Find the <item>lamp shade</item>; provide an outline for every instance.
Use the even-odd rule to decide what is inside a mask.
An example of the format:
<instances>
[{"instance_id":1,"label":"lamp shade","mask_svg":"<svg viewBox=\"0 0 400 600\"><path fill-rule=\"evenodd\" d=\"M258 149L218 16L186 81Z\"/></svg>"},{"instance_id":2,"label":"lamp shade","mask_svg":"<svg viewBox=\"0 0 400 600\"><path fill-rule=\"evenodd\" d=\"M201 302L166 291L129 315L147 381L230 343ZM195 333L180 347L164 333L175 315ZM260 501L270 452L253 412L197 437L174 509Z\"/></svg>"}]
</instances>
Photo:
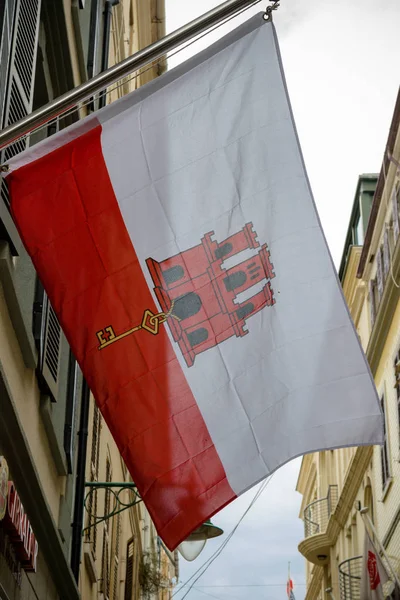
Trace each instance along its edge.
<instances>
[{"instance_id":1,"label":"lamp shade","mask_svg":"<svg viewBox=\"0 0 400 600\"><path fill-rule=\"evenodd\" d=\"M194 531L178 546L178 550L185 560L192 561L201 553L208 539L217 537L223 534L223 530L215 525L209 520L204 523Z\"/></svg>"},{"instance_id":2,"label":"lamp shade","mask_svg":"<svg viewBox=\"0 0 400 600\"><path fill-rule=\"evenodd\" d=\"M192 561L196 559L199 555L203 549L207 541L206 538L202 540L194 541L190 541L184 540L178 547L178 549L183 558L187 561Z\"/></svg>"}]
</instances>

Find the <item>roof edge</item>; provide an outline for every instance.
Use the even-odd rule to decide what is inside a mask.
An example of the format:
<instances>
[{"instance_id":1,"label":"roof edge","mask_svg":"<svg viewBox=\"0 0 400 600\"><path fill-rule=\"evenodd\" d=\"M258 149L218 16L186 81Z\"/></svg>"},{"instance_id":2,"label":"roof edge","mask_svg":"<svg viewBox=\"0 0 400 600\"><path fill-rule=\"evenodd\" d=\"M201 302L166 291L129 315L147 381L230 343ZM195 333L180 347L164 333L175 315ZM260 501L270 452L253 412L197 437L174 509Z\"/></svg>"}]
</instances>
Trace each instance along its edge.
<instances>
[{"instance_id":1,"label":"roof edge","mask_svg":"<svg viewBox=\"0 0 400 600\"><path fill-rule=\"evenodd\" d=\"M394 148L396 137L400 122L400 87L399 89L396 101L387 141L382 162L382 168L381 168L374 196L367 228L365 235L363 248L356 276L362 279L371 243L372 237L378 214L381 202L383 190L385 183L385 175L388 171L390 161L388 155L392 153Z\"/></svg>"}]
</instances>

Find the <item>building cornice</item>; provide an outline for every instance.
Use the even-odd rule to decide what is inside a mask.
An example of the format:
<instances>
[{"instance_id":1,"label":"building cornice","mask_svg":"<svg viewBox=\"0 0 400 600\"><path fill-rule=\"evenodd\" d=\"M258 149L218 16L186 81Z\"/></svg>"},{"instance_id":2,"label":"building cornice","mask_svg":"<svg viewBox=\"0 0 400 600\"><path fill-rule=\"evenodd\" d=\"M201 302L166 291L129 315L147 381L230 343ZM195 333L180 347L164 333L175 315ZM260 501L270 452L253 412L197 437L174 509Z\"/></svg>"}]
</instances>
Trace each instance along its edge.
<instances>
[{"instance_id":1,"label":"building cornice","mask_svg":"<svg viewBox=\"0 0 400 600\"><path fill-rule=\"evenodd\" d=\"M307 482L312 464L313 460L313 454L307 454L303 456L300 468L297 482L296 487L296 491L297 491L304 495L305 491L307 488Z\"/></svg>"}]
</instances>

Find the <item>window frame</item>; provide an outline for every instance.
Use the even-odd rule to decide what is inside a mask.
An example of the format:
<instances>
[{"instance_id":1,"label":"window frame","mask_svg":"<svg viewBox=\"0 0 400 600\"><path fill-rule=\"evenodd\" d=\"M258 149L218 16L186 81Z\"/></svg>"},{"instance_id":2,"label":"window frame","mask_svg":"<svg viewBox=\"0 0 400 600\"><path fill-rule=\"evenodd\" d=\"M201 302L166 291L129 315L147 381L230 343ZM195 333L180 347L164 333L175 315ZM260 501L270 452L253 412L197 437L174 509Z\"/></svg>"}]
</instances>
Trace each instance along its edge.
<instances>
[{"instance_id":1,"label":"window frame","mask_svg":"<svg viewBox=\"0 0 400 600\"><path fill-rule=\"evenodd\" d=\"M382 393L380 400L381 407L383 415L384 435L383 443L380 449L381 475L382 484L382 488L385 492L391 480L390 450L388 430L387 423L387 418L385 393Z\"/></svg>"}]
</instances>

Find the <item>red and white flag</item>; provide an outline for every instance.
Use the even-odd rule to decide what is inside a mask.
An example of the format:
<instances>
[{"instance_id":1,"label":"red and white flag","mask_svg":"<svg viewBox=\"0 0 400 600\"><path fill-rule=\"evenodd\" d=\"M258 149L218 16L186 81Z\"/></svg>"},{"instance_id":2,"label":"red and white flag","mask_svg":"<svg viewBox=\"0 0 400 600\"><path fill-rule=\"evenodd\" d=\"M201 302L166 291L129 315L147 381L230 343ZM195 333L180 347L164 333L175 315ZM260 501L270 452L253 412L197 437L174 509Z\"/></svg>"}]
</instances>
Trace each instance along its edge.
<instances>
[{"instance_id":1,"label":"red and white flag","mask_svg":"<svg viewBox=\"0 0 400 600\"><path fill-rule=\"evenodd\" d=\"M287 594L288 600L295 600L294 592L293 589L294 587L292 579L289 577L287 584Z\"/></svg>"},{"instance_id":2,"label":"red and white flag","mask_svg":"<svg viewBox=\"0 0 400 600\"><path fill-rule=\"evenodd\" d=\"M292 117L274 29L258 15L203 52L139 90L11 160L8 178L14 219L86 379L158 529L169 548L174 548L199 524L293 457L324 448L379 443L382 439L382 419L374 385L345 304L314 205Z\"/></svg>"},{"instance_id":3,"label":"red and white flag","mask_svg":"<svg viewBox=\"0 0 400 600\"><path fill-rule=\"evenodd\" d=\"M360 600L384 600L384 595L382 586L389 581L389 578L379 555L376 551L374 546L367 532L365 534L365 538L361 578Z\"/></svg>"}]
</instances>

